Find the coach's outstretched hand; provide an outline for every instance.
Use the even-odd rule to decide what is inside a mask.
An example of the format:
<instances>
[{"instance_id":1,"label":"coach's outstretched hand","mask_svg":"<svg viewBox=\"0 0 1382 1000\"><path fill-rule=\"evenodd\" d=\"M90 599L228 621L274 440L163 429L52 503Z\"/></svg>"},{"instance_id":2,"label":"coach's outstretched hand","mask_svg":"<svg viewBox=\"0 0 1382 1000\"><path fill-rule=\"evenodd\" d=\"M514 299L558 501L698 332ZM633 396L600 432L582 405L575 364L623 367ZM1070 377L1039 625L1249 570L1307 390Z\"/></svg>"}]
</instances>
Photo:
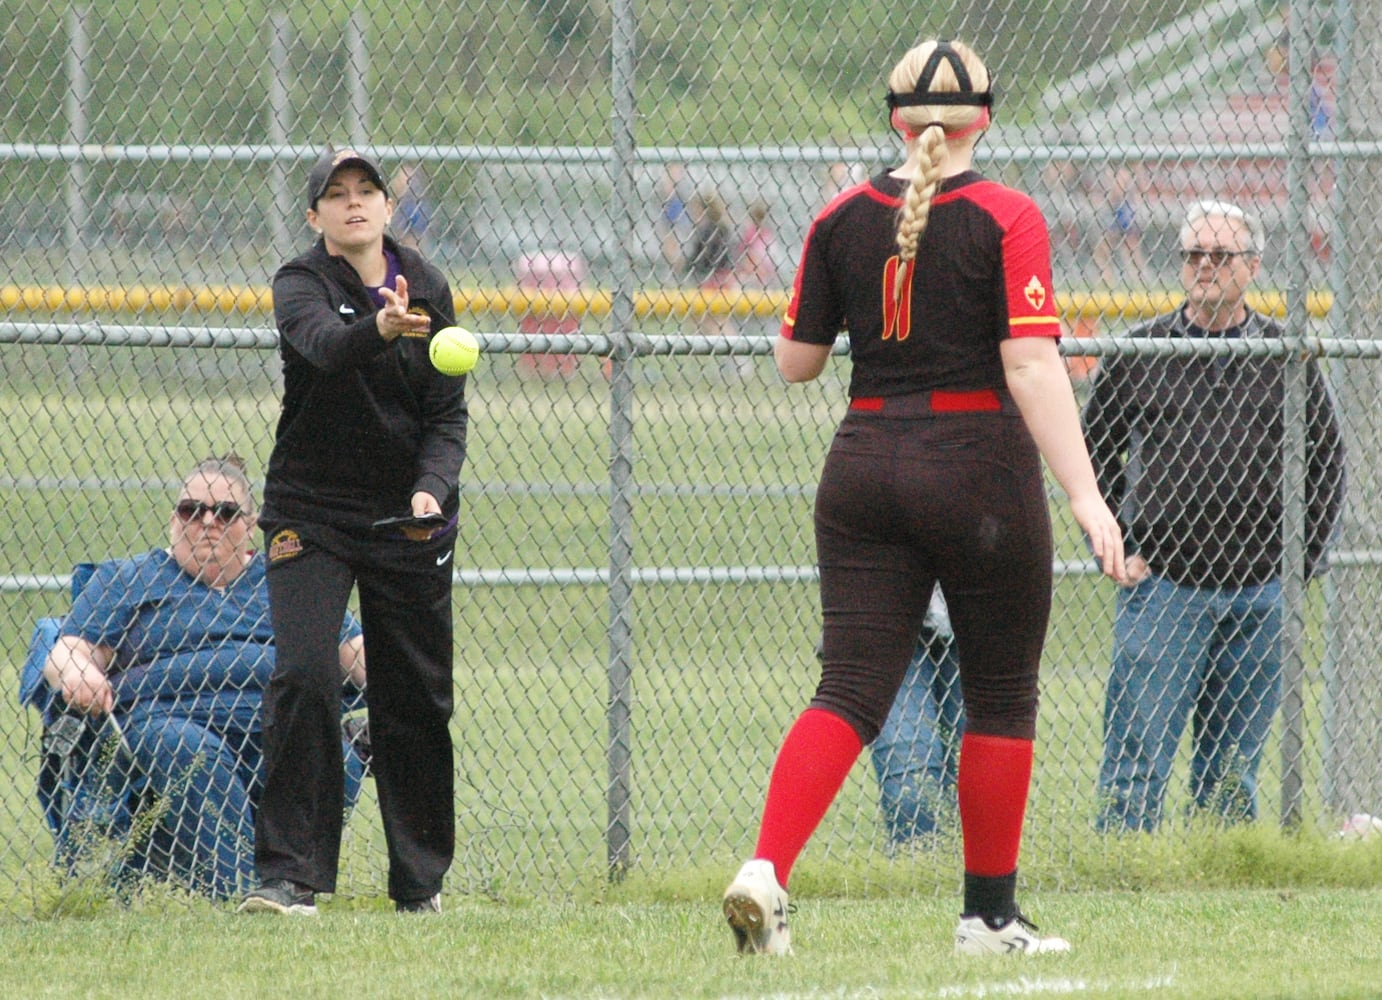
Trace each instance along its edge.
<instances>
[{"instance_id":1,"label":"coach's outstretched hand","mask_svg":"<svg viewBox=\"0 0 1382 1000\"><path fill-rule=\"evenodd\" d=\"M425 334L431 330L431 318L425 312L410 310L407 280L400 274L396 279L395 288L391 290L386 286L380 288L380 295L385 299L385 306L376 313L376 324L382 338L390 342L405 334Z\"/></svg>"}]
</instances>

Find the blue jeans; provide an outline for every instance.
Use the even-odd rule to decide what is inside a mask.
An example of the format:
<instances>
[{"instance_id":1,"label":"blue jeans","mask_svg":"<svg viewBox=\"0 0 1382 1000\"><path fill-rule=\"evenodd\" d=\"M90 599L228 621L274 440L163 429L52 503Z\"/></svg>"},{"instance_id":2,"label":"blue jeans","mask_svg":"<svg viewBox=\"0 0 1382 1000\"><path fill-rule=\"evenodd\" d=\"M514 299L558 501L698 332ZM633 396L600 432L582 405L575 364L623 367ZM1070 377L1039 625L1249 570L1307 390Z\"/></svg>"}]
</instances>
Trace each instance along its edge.
<instances>
[{"instance_id":1,"label":"blue jeans","mask_svg":"<svg viewBox=\"0 0 1382 1000\"><path fill-rule=\"evenodd\" d=\"M959 661L954 641L919 642L886 722L871 746L871 758L880 788L880 805L891 842L899 844L935 830L947 815L954 816L960 737L965 719L959 676Z\"/></svg>"},{"instance_id":2,"label":"blue jeans","mask_svg":"<svg viewBox=\"0 0 1382 1000\"><path fill-rule=\"evenodd\" d=\"M136 819L136 846L126 865L132 872L167 879L218 900L242 894L255 884L254 853L254 823L262 782L262 744L257 697L238 705L215 704L213 712L189 711L186 705L158 701L134 707L123 719L124 743L136 771L147 778L146 801L154 803L159 815L144 839ZM353 752L345 752L346 809L350 809L359 795L365 766Z\"/></svg>"},{"instance_id":3,"label":"blue jeans","mask_svg":"<svg viewBox=\"0 0 1382 1000\"><path fill-rule=\"evenodd\" d=\"M1162 817L1166 788L1177 746L1188 720L1192 720L1191 797L1196 808L1211 809L1230 822L1256 818L1257 767L1280 699L1282 598L1279 581L1244 587L1190 587L1150 575L1134 587L1119 591L1114 628L1114 654L1106 698L1103 758L1099 777L1100 809L1096 823L1099 829L1155 830Z\"/></svg>"},{"instance_id":4,"label":"blue jeans","mask_svg":"<svg viewBox=\"0 0 1382 1000\"><path fill-rule=\"evenodd\" d=\"M253 815L259 792L260 736L246 728L214 729L173 709L154 706L136 708L124 720L125 741L137 770L148 778L149 790L158 798L160 815L142 851L146 873L169 878L195 891L223 899L253 886Z\"/></svg>"}]
</instances>

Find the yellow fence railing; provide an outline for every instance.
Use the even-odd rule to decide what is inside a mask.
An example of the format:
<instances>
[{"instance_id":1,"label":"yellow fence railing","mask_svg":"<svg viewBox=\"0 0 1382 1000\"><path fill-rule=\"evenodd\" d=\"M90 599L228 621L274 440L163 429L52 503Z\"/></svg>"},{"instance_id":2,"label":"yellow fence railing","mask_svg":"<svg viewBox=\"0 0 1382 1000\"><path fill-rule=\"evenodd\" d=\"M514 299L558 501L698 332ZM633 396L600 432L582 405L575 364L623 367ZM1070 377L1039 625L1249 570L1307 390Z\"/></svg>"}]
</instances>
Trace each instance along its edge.
<instances>
[{"instance_id":1,"label":"yellow fence railing","mask_svg":"<svg viewBox=\"0 0 1382 1000\"><path fill-rule=\"evenodd\" d=\"M271 316L273 295L267 285L219 286L67 286L55 285L0 285L0 313L109 313ZM674 318L705 315L770 318L781 315L787 304L788 292L771 290L707 291L690 288L642 289L634 295L634 314L643 318ZM609 291L545 292L499 286L455 289L452 293L457 314L572 316L599 318L609 315L614 297ZM1098 320L1136 320L1172 310L1184 299L1178 291L1092 291L1058 295L1058 309L1069 322L1083 326ZM1260 311L1282 318L1287 312L1286 294L1270 290L1249 294L1249 302ZM1312 318L1324 317L1332 306L1332 294L1322 291L1308 294L1307 311Z\"/></svg>"}]
</instances>

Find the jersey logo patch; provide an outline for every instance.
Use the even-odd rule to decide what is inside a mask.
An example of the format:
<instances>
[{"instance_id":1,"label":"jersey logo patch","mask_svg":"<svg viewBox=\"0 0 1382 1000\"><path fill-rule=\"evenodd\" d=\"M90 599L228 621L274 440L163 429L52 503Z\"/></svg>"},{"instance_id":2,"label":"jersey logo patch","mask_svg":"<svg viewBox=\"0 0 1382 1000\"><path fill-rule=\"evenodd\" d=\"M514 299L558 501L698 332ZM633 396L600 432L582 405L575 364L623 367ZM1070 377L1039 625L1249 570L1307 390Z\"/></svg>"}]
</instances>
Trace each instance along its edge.
<instances>
[{"instance_id":1,"label":"jersey logo patch","mask_svg":"<svg viewBox=\"0 0 1382 1000\"><path fill-rule=\"evenodd\" d=\"M295 557L301 554L303 550L303 544L298 533L290 529L284 529L275 533L271 538L268 551L268 559L271 564Z\"/></svg>"},{"instance_id":2,"label":"jersey logo patch","mask_svg":"<svg viewBox=\"0 0 1382 1000\"><path fill-rule=\"evenodd\" d=\"M907 267L905 279L906 286L898 290L898 272L902 266L898 256L892 256L887 261L884 271L882 311L884 320L881 339L885 341L895 336L899 342L906 340L910 333L911 323L911 300L912 278L916 270L915 266Z\"/></svg>"},{"instance_id":3,"label":"jersey logo patch","mask_svg":"<svg viewBox=\"0 0 1382 1000\"><path fill-rule=\"evenodd\" d=\"M1035 311L1040 311L1046 300L1047 292L1044 286L1037 276L1033 275L1023 290L1025 298Z\"/></svg>"}]
</instances>

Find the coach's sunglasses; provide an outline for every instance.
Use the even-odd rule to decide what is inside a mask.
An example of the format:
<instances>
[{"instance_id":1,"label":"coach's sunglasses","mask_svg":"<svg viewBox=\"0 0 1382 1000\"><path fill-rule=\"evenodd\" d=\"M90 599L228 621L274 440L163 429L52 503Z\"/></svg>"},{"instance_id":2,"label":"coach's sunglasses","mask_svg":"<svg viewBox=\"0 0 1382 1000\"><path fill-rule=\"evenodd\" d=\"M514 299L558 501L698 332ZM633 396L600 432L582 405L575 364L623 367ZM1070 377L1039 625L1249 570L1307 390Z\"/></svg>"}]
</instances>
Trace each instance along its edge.
<instances>
[{"instance_id":1,"label":"coach's sunglasses","mask_svg":"<svg viewBox=\"0 0 1382 1000\"><path fill-rule=\"evenodd\" d=\"M245 515L246 511L239 504L229 501L221 501L210 504L190 499L183 499L175 505L174 512L179 519L188 523L202 521L209 511L218 524L228 525L238 518Z\"/></svg>"},{"instance_id":2,"label":"coach's sunglasses","mask_svg":"<svg viewBox=\"0 0 1382 1000\"><path fill-rule=\"evenodd\" d=\"M1222 267L1232 259L1242 256L1252 256L1256 252L1249 250L1236 251L1221 249L1206 249L1194 248L1179 250L1181 258L1184 263L1193 267L1198 267L1207 261L1214 268Z\"/></svg>"}]
</instances>

